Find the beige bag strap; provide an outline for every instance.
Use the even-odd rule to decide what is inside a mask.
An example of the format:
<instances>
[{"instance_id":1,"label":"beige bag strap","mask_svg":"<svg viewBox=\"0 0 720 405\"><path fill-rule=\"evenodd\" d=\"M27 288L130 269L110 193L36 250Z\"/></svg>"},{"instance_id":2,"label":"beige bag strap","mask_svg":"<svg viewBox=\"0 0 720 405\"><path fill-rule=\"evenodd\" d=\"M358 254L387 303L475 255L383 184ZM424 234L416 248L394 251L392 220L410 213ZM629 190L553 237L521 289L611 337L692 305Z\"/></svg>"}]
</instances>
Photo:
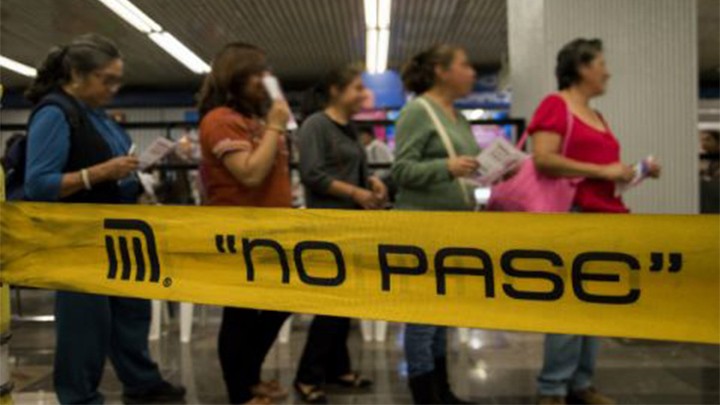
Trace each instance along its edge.
<instances>
[{"instance_id":1,"label":"beige bag strap","mask_svg":"<svg viewBox=\"0 0 720 405\"><path fill-rule=\"evenodd\" d=\"M445 148L450 158L454 158L458 156L454 146L444 126L428 101L419 96L418 100L430 117ZM465 183L456 177L456 180L461 190L465 202L468 206L472 206L472 202L470 201L469 192Z\"/></svg>"}]
</instances>

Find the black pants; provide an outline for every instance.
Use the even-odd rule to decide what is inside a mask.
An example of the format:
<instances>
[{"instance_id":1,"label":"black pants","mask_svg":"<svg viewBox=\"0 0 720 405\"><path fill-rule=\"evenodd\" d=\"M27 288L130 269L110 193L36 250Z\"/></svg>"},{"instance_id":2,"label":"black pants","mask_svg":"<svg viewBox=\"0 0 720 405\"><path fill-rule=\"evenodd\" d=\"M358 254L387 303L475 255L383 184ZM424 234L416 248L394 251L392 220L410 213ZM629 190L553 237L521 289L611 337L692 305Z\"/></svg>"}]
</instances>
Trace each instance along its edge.
<instances>
[{"instance_id":1,"label":"black pants","mask_svg":"<svg viewBox=\"0 0 720 405\"><path fill-rule=\"evenodd\" d=\"M61 291L56 293L55 307L56 321L56 346L54 372L54 384L59 402L64 404L103 403L104 398L97 390L103 374L106 358L110 358L118 377L123 385L124 393L133 394L160 384L163 380L156 365L149 356L148 335L150 325L151 303L146 300Z\"/></svg>"},{"instance_id":2,"label":"black pants","mask_svg":"<svg viewBox=\"0 0 720 405\"><path fill-rule=\"evenodd\" d=\"M317 315L312 321L303 354L301 358L296 377L297 382L309 385L321 385L328 380L332 380L351 372L351 365L347 342L350 329L350 319Z\"/></svg>"},{"instance_id":3,"label":"black pants","mask_svg":"<svg viewBox=\"0 0 720 405\"><path fill-rule=\"evenodd\" d=\"M259 383L262 365L267 354L274 342L281 327L290 314L284 312L266 311L252 309L225 307L223 311L223 317L218 340L218 350L224 379L228 393L230 403L236 404L248 402L253 396L251 388Z\"/></svg>"}]
</instances>

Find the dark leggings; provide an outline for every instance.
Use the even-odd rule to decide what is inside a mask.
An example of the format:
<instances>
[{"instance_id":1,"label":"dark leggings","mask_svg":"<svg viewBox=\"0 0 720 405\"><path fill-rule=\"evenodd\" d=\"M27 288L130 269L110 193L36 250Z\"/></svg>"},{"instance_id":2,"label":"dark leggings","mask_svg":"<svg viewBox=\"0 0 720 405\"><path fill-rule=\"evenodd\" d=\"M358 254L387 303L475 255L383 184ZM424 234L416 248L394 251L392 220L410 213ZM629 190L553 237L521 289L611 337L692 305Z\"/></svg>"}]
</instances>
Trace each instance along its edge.
<instances>
[{"instance_id":1,"label":"dark leggings","mask_svg":"<svg viewBox=\"0 0 720 405\"><path fill-rule=\"evenodd\" d=\"M350 358L347 343L350 327L350 318L343 318L317 315L312 321L303 354L301 358L296 377L297 382L308 385L321 385L328 380L332 380L351 372Z\"/></svg>"},{"instance_id":2,"label":"dark leggings","mask_svg":"<svg viewBox=\"0 0 720 405\"><path fill-rule=\"evenodd\" d=\"M229 402L235 404L247 402L253 398L252 387L260 383L262 365L268 352L272 346L282 325L290 314L284 312L266 311L251 309L224 307L223 316L218 341L218 351L224 378L229 398Z\"/></svg>"}]
</instances>

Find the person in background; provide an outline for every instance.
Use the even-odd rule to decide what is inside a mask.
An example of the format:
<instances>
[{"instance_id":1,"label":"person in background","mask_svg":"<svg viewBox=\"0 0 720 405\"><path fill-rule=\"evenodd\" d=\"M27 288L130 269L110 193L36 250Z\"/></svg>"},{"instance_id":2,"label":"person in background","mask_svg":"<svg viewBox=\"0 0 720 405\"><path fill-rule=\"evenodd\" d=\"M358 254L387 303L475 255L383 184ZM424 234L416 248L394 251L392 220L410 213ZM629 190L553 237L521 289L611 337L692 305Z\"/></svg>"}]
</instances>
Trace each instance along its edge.
<instances>
[{"instance_id":1,"label":"person in background","mask_svg":"<svg viewBox=\"0 0 720 405\"><path fill-rule=\"evenodd\" d=\"M370 164L390 164L395 160L392 152L387 144L376 137L372 127L361 127L358 131L360 134L361 141L365 148L368 162ZM384 179L390 175L390 169L377 169L372 171L373 175L378 177Z\"/></svg>"},{"instance_id":2,"label":"person in background","mask_svg":"<svg viewBox=\"0 0 720 405\"><path fill-rule=\"evenodd\" d=\"M468 122L454 107L454 102L470 93L475 82L476 74L464 49L441 43L416 55L402 69L402 79L407 89L418 97L403 108L396 127L396 159L392 169L393 178L398 189L396 208L400 210L447 211L470 211L474 209L469 192L461 184L459 179L471 176L479 168L475 158L480 152ZM450 388L447 365L447 328L440 326L407 324L404 345L408 368L409 385L415 404L461 404L466 402L456 397ZM439 118L457 152L458 157L449 157L440 135L423 103L428 103Z\"/></svg>"},{"instance_id":3,"label":"person in background","mask_svg":"<svg viewBox=\"0 0 720 405\"><path fill-rule=\"evenodd\" d=\"M351 66L331 71L312 91L305 103L304 110L305 119L298 132L299 166L301 178L306 190L307 208L360 209L381 209L387 201L387 188L380 179L369 175L365 151L350 118L361 110L365 95L360 68ZM312 323L296 376L295 388L304 402L316 404L328 402L322 386L327 383L351 389L365 389L373 383L352 370L347 341L350 328L350 318L316 315Z\"/></svg>"},{"instance_id":4,"label":"person in background","mask_svg":"<svg viewBox=\"0 0 720 405\"><path fill-rule=\"evenodd\" d=\"M700 182L700 212L706 214L715 214L720 213L720 132L716 130L705 130L700 132L702 154L701 157Z\"/></svg>"},{"instance_id":5,"label":"person in background","mask_svg":"<svg viewBox=\"0 0 720 405\"><path fill-rule=\"evenodd\" d=\"M69 45L53 48L47 56L26 96L35 106L29 121L25 184L25 199L33 201L76 203L131 204L136 202L140 191L138 180L133 174L138 167L138 159L127 155L132 144L129 136L103 112L102 107L109 103L120 87L123 75L123 61L120 52L109 39L89 33L74 39ZM180 402L186 393L184 388L171 385L162 378L157 366L149 357L148 338L151 311L149 300L60 291L55 298L56 336L54 386L60 403L102 403L104 398L98 391L104 368L106 356L110 358L123 385L123 401L127 403Z\"/></svg>"},{"instance_id":6,"label":"person in background","mask_svg":"<svg viewBox=\"0 0 720 405\"><path fill-rule=\"evenodd\" d=\"M535 112L528 129L529 133L533 138L532 153L537 169L545 174L557 177L583 178L578 186L574 204L576 212L611 213L629 213L621 198L615 195L616 184L629 182L635 175L633 168L620 160L620 145L602 115L590 106L590 101L604 94L610 77L603 53L602 42L598 39L576 39L563 47L557 56L556 75L559 91L546 97ZM593 386L592 380L600 338L587 336L548 334L545 339L543 367L538 378L540 404L563 404L567 402L586 404L613 404L613 400L599 393ZM650 177L660 176L660 166L651 164ZM571 132L565 155L562 154L563 143L569 127Z\"/></svg>"},{"instance_id":7,"label":"person in background","mask_svg":"<svg viewBox=\"0 0 720 405\"><path fill-rule=\"evenodd\" d=\"M262 82L263 76L269 73L265 51L246 43L229 43L213 59L211 72L206 78L199 95L201 162L200 170L206 198L205 205L278 208L291 208L291 202L288 152L285 138L290 109L284 101L271 102ZM287 396L287 392L275 381L262 382L260 378L262 364L289 313L243 308L224 307L218 341L218 351L230 403L264 404Z\"/></svg>"}]
</instances>

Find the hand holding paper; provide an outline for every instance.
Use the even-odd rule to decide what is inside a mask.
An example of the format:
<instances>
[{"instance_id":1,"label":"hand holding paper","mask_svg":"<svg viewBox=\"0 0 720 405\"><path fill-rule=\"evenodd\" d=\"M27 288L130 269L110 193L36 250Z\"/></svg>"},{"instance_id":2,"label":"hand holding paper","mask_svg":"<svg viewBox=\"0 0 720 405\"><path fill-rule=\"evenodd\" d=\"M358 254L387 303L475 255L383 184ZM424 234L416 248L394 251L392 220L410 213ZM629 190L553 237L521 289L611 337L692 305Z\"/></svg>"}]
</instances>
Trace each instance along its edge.
<instances>
[{"instance_id":1,"label":"hand holding paper","mask_svg":"<svg viewBox=\"0 0 720 405\"><path fill-rule=\"evenodd\" d=\"M266 74L263 78L263 83L268 93L273 100L281 100L286 101L286 99L280 85L279 81L274 75ZM294 117L291 112L287 125L287 129L292 131L297 129L298 125Z\"/></svg>"},{"instance_id":2,"label":"hand holding paper","mask_svg":"<svg viewBox=\"0 0 720 405\"><path fill-rule=\"evenodd\" d=\"M176 143L165 138L157 137L153 142L140 156L139 159L140 164L138 169L144 170L154 165L158 162L174 149Z\"/></svg>"},{"instance_id":3,"label":"hand holding paper","mask_svg":"<svg viewBox=\"0 0 720 405\"><path fill-rule=\"evenodd\" d=\"M480 184L489 185L494 183L516 170L520 163L529 157L529 156L518 149L504 138L497 138L486 148L478 155L476 159L479 164L478 175L477 179Z\"/></svg>"},{"instance_id":4,"label":"hand holding paper","mask_svg":"<svg viewBox=\"0 0 720 405\"><path fill-rule=\"evenodd\" d=\"M660 171L660 166L656 162L653 156L648 156L648 157L634 165L633 168L635 174L632 180L627 183L616 183L615 193L617 197L629 190L636 187L649 177L653 177L655 178L659 177Z\"/></svg>"}]
</instances>

